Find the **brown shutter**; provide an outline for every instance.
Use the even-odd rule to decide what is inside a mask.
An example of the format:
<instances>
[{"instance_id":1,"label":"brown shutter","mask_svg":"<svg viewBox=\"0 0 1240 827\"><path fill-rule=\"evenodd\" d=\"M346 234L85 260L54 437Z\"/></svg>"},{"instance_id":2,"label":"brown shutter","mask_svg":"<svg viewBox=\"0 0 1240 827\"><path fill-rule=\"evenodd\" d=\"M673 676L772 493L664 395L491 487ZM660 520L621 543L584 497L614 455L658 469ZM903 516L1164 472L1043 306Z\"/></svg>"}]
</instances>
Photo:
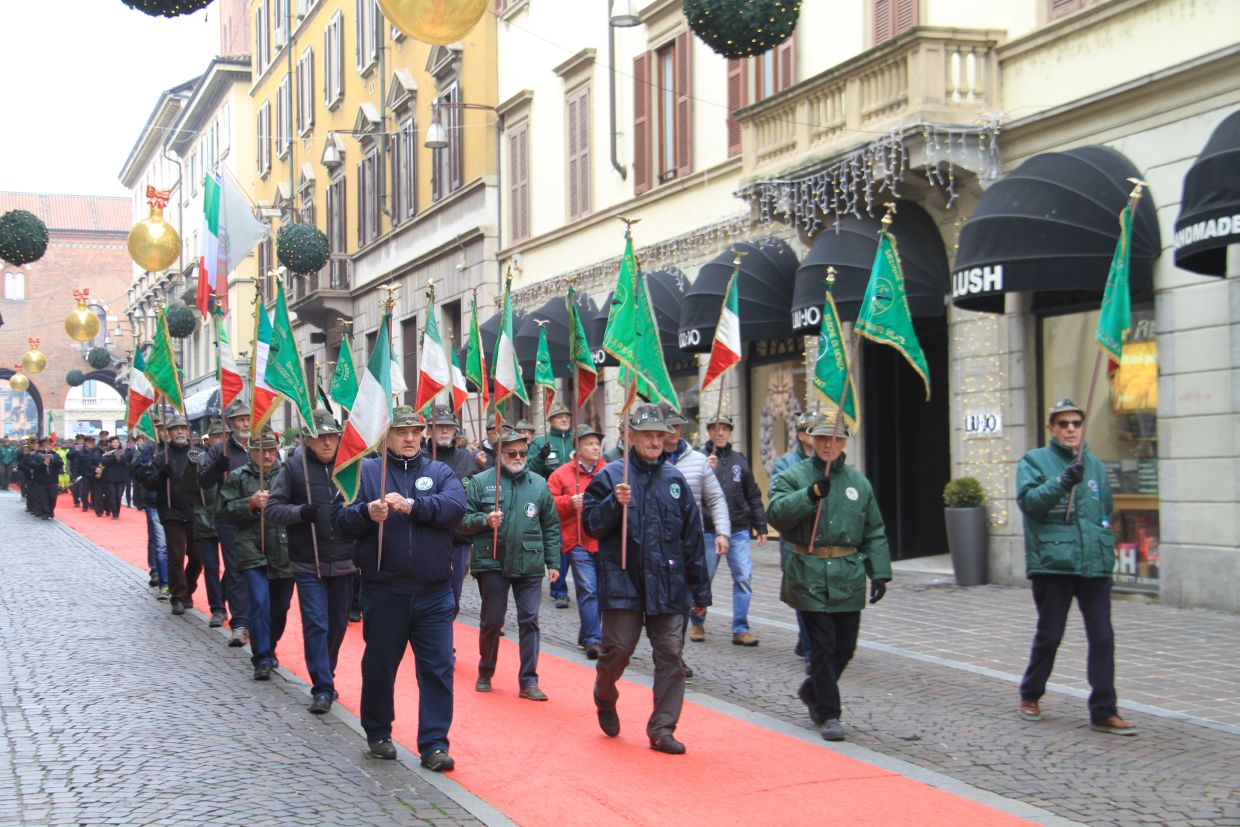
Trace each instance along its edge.
<instances>
[{"instance_id":1,"label":"brown shutter","mask_svg":"<svg viewBox=\"0 0 1240 827\"><path fill-rule=\"evenodd\" d=\"M651 57L649 53L644 53L634 58L634 115L633 148L634 194L640 195L651 189L650 124L650 71Z\"/></svg>"},{"instance_id":2,"label":"brown shutter","mask_svg":"<svg viewBox=\"0 0 1240 827\"><path fill-rule=\"evenodd\" d=\"M568 218L572 220L578 217L580 210L579 195L580 187L578 157L579 153L578 139L579 103L580 97L572 94L567 101L567 141L568 207Z\"/></svg>"},{"instance_id":3,"label":"brown shutter","mask_svg":"<svg viewBox=\"0 0 1240 827\"><path fill-rule=\"evenodd\" d=\"M590 157L590 88L586 85L578 96L577 110L578 122L577 155L579 190L579 214L584 216L592 211L592 201Z\"/></svg>"},{"instance_id":4,"label":"brown shutter","mask_svg":"<svg viewBox=\"0 0 1240 827\"><path fill-rule=\"evenodd\" d=\"M893 37L918 25L919 19L919 0L894 0Z\"/></svg>"},{"instance_id":5,"label":"brown shutter","mask_svg":"<svg viewBox=\"0 0 1240 827\"><path fill-rule=\"evenodd\" d=\"M727 62L727 154L729 158L741 154L741 126L736 120L733 113L745 104L745 69L748 61L741 59L732 59Z\"/></svg>"},{"instance_id":6,"label":"brown shutter","mask_svg":"<svg viewBox=\"0 0 1240 827\"><path fill-rule=\"evenodd\" d=\"M874 45L883 42L894 36L892 6L894 0L872 0L873 36Z\"/></svg>"},{"instance_id":7,"label":"brown shutter","mask_svg":"<svg viewBox=\"0 0 1240 827\"><path fill-rule=\"evenodd\" d=\"M528 238L529 232L528 166L528 124L524 124L509 133L509 158L511 242L518 242Z\"/></svg>"},{"instance_id":8,"label":"brown shutter","mask_svg":"<svg viewBox=\"0 0 1240 827\"><path fill-rule=\"evenodd\" d=\"M784 42L776 47L775 59L776 77L775 92L779 92L788 88L796 82L796 70L795 33Z\"/></svg>"},{"instance_id":9,"label":"brown shutter","mask_svg":"<svg viewBox=\"0 0 1240 827\"><path fill-rule=\"evenodd\" d=\"M529 162L528 139L529 131L528 124L520 131L519 142L520 176L521 229L522 238L529 238L531 233L530 224L530 201L528 167Z\"/></svg>"},{"instance_id":10,"label":"brown shutter","mask_svg":"<svg viewBox=\"0 0 1240 827\"><path fill-rule=\"evenodd\" d=\"M689 31L685 30L676 36L674 56L676 95L675 117L676 135L676 174L679 179L692 173L692 96L691 46L692 42Z\"/></svg>"},{"instance_id":11,"label":"brown shutter","mask_svg":"<svg viewBox=\"0 0 1240 827\"><path fill-rule=\"evenodd\" d=\"M1049 19L1054 19L1068 14L1081 8L1081 0L1049 0L1049 4L1048 13Z\"/></svg>"}]
</instances>

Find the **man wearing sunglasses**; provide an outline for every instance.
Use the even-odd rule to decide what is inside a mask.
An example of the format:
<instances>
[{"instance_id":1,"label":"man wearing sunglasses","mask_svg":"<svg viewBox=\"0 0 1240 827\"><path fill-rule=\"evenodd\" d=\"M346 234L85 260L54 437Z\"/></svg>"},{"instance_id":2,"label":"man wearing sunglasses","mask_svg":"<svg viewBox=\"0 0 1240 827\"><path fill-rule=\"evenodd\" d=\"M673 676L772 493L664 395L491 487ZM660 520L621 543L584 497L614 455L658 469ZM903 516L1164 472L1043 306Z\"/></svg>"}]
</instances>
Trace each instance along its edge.
<instances>
[{"instance_id":1,"label":"man wearing sunglasses","mask_svg":"<svg viewBox=\"0 0 1240 827\"><path fill-rule=\"evenodd\" d=\"M511 429L501 437L498 456L499 466L476 474L469 482L467 511L458 533L472 538L470 570L478 583L481 600L479 636L479 670L475 688L479 692L489 692L497 661L499 637L507 610L509 590L516 604L520 652L519 696L530 701L546 701L549 697L539 688L537 670L540 642L539 613L542 595L541 582L545 574L553 583L558 579L561 541L559 517L546 480L527 469L529 438Z\"/></svg>"},{"instance_id":2,"label":"man wearing sunglasses","mask_svg":"<svg viewBox=\"0 0 1240 827\"><path fill-rule=\"evenodd\" d=\"M1048 415L1049 444L1024 454L1018 466L1017 499L1024 518L1027 576L1031 581L1038 619L1029 663L1020 687L1019 715L1026 721L1041 721L1040 701L1051 673L1074 597L1083 616L1088 644L1087 672L1092 691L1088 703L1092 730L1118 735L1136 735L1136 725L1119 717L1114 682L1114 639L1110 614L1111 578L1115 559L1110 517L1114 507L1105 467L1084 442L1084 411L1068 398L1051 405Z\"/></svg>"}]
</instances>

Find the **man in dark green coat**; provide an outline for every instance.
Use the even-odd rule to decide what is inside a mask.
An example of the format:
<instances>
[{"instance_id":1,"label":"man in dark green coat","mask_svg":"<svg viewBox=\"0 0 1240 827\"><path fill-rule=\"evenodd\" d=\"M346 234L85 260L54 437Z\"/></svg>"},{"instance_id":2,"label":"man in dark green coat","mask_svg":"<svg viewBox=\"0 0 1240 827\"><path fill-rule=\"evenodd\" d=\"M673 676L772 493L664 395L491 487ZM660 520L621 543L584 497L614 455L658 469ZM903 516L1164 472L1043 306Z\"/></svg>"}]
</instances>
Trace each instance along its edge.
<instances>
[{"instance_id":1,"label":"man in dark green coat","mask_svg":"<svg viewBox=\"0 0 1240 827\"><path fill-rule=\"evenodd\" d=\"M870 604L881 600L892 577L885 525L869 482L861 472L845 464L844 447L850 432L842 421L836 429L835 413L826 413L810 430L815 454L780 473L771 485L767 518L793 546L793 553L784 566L780 598L795 610L809 639L810 674L797 692L826 741L844 741L838 681L855 650L862 611L865 605L867 575L870 580Z\"/></svg>"},{"instance_id":2,"label":"man in dark green coat","mask_svg":"<svg viewBox=\"0 0 1240 827\"><path fill-rule=\"evenodd\" d=\"M294 586L293 571L289 556L286 528L261 518L267 503L271 482L282 466L279 456L280 441L270 427L265 427L260 434L252 435L248 442L250 460L246 465L230 472L220 491L221 510L216 517L235 525L235 559L247 585L250 603L249 632L255 680L268 681L276 664L275 649L284 631Z\"/></svg>"},{"instance_id":3,"label":"man in dark green coat","mask_svg":"<svg viewBox=\"0 0 1240 827\"><path fill-rule=\"evenodd\" d=\"M544 435L531 440L528 464L529 470L547 479L560 467L567 464L574 455L574 441L571 432L571 411L561 403L555 403L548 412L548 432ZM556 608L567 608L569 604L566 576L569 570L568 556L562 553L558 565L559 577L551 583L550 592Z\"/></svg>"},{"instance_id":4,"label":"man in dark green coat","mask_svg":"<svg viewBox=\"0 0 1240 827\"><path fill-rule=\"evenodd\" d=\"M1084 411L1071 400L1064 398L1049 408L1048 418L1049 444L1024 454L1017 469L1017 500L1024 518L1027 576L1031 581L1038 618L1030 659L1021 684L1019 714L1025 721L1041 720L1040 701L1053 668L1055 656L1065 628L1068 612L1075 597L1083 617L1088 645L1087 672L1092 691L1088 703L1092 730L1121 735L1136 735L1136 726L1119 717L1114 679L1114 638L1110 614L1111 579L1115 558L1110 519L1113 506L1105 466L1084 444Z\"/></svg>"},{"instance_id":5,"label":"man in dark green coat","mask_svg":"<svg viewBox=\"0 0 1240 827\"><path fill-rule=\"evenodd\" d=\"M478 582L481 599L479 638L480 658L476 691L489 693L496 664L500 631L506 614L509 588L516 603L520 654L520 698L543 702L548 698L538 685L537 665L540 642L539 614L542 576L547 573L552 583L558 580L561 542L559 517L546 481L526 468L529 440L518 432L508 430L501 439L498 467L484 471L473 477L467 488L468 503L466 514L457 531L473 538L470 570ZM500 480L499 504L496 508L497 472ZM498 535L498 548L493 544Z\"/></svg>"}]
</instances>

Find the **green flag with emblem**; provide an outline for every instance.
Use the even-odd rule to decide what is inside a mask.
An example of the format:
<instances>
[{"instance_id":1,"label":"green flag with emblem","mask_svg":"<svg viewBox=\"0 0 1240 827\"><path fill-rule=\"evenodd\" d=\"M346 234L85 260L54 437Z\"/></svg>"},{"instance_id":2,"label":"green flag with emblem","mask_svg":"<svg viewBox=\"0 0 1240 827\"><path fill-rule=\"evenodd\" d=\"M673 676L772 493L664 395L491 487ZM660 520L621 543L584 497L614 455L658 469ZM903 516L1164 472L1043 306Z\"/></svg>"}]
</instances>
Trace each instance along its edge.
<instances>
[{"instance_id":1,"label":"green flag with emblem","mask_svg":"<svg viewBox=\"0 0 1240 827\"><path fill-rule=\"evenodd\" d=\"M330 394L331 399L350 411L354 404L358 390L358 381L351 351L352 345L352 335L346 332L341 340L332 380Z\"/></svg>"},{"instance_id":2,"label":"green flag with emblem","mask_svg":"<svg viewBox=\"0 0 1240 827\"><path fill-rule=\"evenodd\" d=\"M652 402L665 401L675 409L680 409L676 394L665 363L658 331L644 278L639 271L633 249L631 236L626 233L626 243L610 308L602 347L621 363L621 381L627 384L633 380L638 394Z\"/></svg>"},{"instance_id":3,"label":"green flag with emblem","mask_svg":"<svg viewBox=\"0 0 1240 827\"><path fill-rule=\"evenodd\" d=\"M831 293L826 291L817 354L812 382L814 388L830 405L839 408L843 397L842 413L845 421L850 429L856 430L858 422L856 389L852 377L838 313Z\"/></svg>"},{"instance_id":4,"label":"green flag with emblem","mask_svg":"<svg viewBox=\"0 0 1240 827\"><path fill-rule=\"evenodd\" d=\"M168 328L165 307L158 308L156 329L143 372L154 390L183 414L184 404L181 381Z\"/></svg>"},{"instance_id":5,"label":"green flag with emblem","mask_svg":"<svg viewBox=\"0 0 1240 827\"><path fill-rule=\"evenodd\" d=\"M1131 327L1131 301L1129 283L1130 245L1132 224L1133 204L1130 200L1120 214L1120 232L1104 291L1096 334L1096 341L1109 358L1118 364L1121 360L1124 336Z\"/></svg>"},{"instance_id":6,"label":"green flag with emblem","mask_svg":"<svg viewBox=\"0 0 1240 827\"><path fill-rule=\"evenodd\" d=\"M855 328L856 333L878 343L890 346L900 352L922 379L926 389L926 399L930 400L930 381L929 370L914 329L908 304L904 279L895 242L892 236L885 229L879 231L878 249Z\"/></svg>"}]
</instances>

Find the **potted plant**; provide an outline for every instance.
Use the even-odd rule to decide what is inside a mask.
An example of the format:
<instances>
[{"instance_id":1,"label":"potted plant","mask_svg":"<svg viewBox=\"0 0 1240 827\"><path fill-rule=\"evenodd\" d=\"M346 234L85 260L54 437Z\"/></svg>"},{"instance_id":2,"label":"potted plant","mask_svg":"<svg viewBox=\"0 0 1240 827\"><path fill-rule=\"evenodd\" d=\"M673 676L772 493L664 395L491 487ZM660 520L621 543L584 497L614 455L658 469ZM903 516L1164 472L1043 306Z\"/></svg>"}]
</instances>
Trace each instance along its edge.
<instances>
[{"instance_id":1,"label":"potted plant","mask_svg":"<svg viewBox=\"0 0 1240 827\"><path fill-rule=\"evenodd\" d=\"M950 481L945 487L943 492L947 538L957 585L980 585L986 583L988 539L985 491L978 480L972 477L961 477Z\"/></svg>"}]
</instances>

